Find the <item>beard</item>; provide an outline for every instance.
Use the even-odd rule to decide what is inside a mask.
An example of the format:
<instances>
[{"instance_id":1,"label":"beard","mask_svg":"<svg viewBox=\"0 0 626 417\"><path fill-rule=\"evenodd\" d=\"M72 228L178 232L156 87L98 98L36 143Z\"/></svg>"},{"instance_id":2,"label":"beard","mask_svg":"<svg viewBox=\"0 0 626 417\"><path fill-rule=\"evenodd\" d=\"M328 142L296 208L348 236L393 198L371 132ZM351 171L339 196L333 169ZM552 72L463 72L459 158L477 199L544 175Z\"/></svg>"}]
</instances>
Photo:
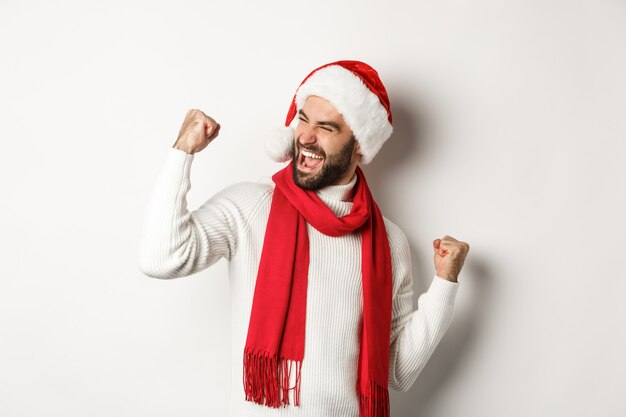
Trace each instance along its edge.
<instances>
[{"instance_id":1,"label":"beard","mask_svg":"<svg viewBox=\"0 0 626 417\"><path fill-rule=\"evenodd\" d=\"M293 151L293 156L292 173L294 182L302 189L315 191L334 183L346 172L351 162L352 156L356 144L356 140L353 135L351 139L337 154L327 155L321 147L314 145L306 147L302 147L297 139ZM297 167L301 148L308 150L324 157L321 169L315 173L306 173L299 171Z\"/></svg>"}]
</instances>

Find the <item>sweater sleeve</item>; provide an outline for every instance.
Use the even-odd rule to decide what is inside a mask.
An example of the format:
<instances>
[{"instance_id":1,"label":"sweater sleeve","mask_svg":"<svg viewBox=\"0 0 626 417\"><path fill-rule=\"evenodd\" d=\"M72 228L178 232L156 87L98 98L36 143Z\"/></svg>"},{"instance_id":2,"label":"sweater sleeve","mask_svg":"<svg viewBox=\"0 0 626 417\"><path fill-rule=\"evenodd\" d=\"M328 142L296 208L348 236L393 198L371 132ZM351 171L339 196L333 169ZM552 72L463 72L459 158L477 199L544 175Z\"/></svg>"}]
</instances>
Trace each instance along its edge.
<instances>
[{"instance_id":1,"label":"sweater sleeve","mask_svg":"<svg viewBox=\"0 0 626 417\"><path fill-rule=\"evenodd\" d=\"M413 282L411 270L410 251L407 238L397 227L390 240L392 254L394 281L399 285L394 289L392 317L389 374L388 382L391 388L401 391L408 391L425 365L448 328L452 318L454 303L459 284L442 279L435 274L428 290L419 297L417 310L413 310Z\"/></svg>"},{"instance_id":2,"label":"sweater sleeve","mask_svg":"<svg viewBox=\"0 0 626 417\"><path fill-rule=\"evenodd\" d=\"M175 148L170 148L165 163L156 180L147 205L140 238L138 266L145 275L156 278L165 279L184 277L201 271L212 265L222 258L230 259L236 253L239 236L244 232L248 218L260 201L269 196L271 190L259 184L249 183L236 184L217 193L198 208L190 212L187 207L187 194L191 187L190 172L194 155Z\"/></svg>"}]
</instances>

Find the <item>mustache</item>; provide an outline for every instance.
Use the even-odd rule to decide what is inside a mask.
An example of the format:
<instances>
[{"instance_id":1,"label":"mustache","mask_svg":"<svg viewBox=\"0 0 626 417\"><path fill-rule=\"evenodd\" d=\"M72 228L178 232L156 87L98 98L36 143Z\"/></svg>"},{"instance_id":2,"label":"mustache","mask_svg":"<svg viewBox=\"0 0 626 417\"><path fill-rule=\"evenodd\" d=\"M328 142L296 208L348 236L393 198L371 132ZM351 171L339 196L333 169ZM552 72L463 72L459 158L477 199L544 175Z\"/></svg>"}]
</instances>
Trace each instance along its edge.
<instances>
[{"instance_id":1,"label":"mustache","mask_svg":"<svg viewBox=\"0 0 626 417\"><path fill-rule=\"evenodd\" d=\"M299 141L296 141L296 145L298 153L299 153L299 151L303 149L317 154L325 158L326 158L326 155L323 149L317 145L315 145L305 146L301 145Z\"/></svg>"}]
</instances>

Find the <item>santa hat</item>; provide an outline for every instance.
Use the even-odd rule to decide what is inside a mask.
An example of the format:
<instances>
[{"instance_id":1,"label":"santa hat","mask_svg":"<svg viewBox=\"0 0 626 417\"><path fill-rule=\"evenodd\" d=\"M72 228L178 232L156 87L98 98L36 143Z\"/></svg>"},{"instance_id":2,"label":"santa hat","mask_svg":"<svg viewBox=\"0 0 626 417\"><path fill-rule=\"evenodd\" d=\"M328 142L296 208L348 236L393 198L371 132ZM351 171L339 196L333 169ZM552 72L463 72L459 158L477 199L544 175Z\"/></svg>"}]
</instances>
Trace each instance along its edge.
<instances>
[{"instance_id":1,"label":"santa hat","mask_svg":"<svg viewBox=\"0 0 626 417\"><path fill-rule=\"evenodd\" d=\"M303 80L294 96L285 122L285 126L279 129L267 143L266 150L270 157L277 162L282 162L290 160L293 154L294 136L294 128L298 120L295 116L303 106L307 98L312 95L321 97L329 101L343 117L359 144L363 156L361 163L369 164L383 144L390 136L393 130L391 108L386 90L376 71L368 64L358 61L348 61L344 60L330 63L322 66L314 70Z\"/></svg>"}]
</instances>

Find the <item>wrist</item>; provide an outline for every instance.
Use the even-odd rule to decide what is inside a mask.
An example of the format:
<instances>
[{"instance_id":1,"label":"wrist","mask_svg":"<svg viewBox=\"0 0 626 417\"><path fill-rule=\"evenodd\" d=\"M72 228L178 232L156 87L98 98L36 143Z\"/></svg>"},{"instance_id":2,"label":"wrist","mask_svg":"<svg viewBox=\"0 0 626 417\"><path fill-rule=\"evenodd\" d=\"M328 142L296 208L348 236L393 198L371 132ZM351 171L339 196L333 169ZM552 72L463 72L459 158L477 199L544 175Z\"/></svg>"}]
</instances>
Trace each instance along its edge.
<instances>
[{"instance_id":1,"label":"wrist","mask_svg":"<svg viewBox=\"0 0 626 417\"><path fill-rule=\"evenodd\" d=\"M456 283L458 282L457 277L458 276L453 276L449 274L441 274L437 273L436 275L440 278L448 281Z\"/></svg>"},{"instance_id":2,"label":"wrist","mask_svg":"<svg viewBox=\"0 0 626 417\"><path fill-rule=\"evenodd\" d=\"M185 152L189 154L194 154L195 152L194 150L188 147L181 144L175 143L172 147L180 150Z\"/></svg>"}]
</instances>

